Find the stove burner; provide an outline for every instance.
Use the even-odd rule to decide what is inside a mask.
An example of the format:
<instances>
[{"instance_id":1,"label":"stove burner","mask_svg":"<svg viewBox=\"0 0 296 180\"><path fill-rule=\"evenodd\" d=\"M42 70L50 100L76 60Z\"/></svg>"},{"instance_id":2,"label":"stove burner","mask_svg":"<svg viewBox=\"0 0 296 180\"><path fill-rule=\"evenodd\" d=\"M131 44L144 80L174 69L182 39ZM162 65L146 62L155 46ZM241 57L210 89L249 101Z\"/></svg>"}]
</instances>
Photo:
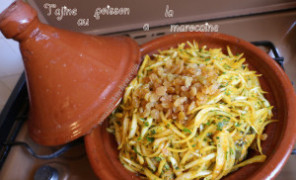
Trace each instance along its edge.
<instances>
[{"instance_id":1,"label":"stove burner","mask_svg":"<svg viewBox=\"0 0 296 180\"><path fill-rule=\"evenodd\" d=\"M54 168L50 166L46 165L44 165L37 169L37 170L34 176L34 180L59 180L59 175L58 171Z\"/></svg>"}]
</instances>

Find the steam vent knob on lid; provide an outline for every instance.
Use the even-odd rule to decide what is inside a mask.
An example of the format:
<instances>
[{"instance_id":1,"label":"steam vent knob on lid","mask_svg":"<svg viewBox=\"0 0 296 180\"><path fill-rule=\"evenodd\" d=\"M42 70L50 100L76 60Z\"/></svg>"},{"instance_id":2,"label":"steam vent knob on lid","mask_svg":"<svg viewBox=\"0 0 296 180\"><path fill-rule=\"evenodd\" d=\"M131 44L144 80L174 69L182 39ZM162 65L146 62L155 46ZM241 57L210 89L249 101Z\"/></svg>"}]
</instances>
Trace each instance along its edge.
<instances>
[{"instance_id":1,"label":"steam vent knob on lid","mask_svg":"<svg viewBox=\"0 0 296 180\"><path fill-rule=\"evenodd\" d=\"M32 139L39 144L52 146L66 143L84 135L92 130L92 128L104 120L110 114L117 104L121 97L125 87L136 73L140 60L140 54L139 47L132 39L125 37L110 37L92 36L74 32L63 30L43 24L38 20L36 11L27 4L21 1L16 1L3 12L0 16L0 28L3 34L8 38L12 38L19 41L24 62L30 101L30 111L28 123L29 133Z\"/></svg>"}]
</instances>

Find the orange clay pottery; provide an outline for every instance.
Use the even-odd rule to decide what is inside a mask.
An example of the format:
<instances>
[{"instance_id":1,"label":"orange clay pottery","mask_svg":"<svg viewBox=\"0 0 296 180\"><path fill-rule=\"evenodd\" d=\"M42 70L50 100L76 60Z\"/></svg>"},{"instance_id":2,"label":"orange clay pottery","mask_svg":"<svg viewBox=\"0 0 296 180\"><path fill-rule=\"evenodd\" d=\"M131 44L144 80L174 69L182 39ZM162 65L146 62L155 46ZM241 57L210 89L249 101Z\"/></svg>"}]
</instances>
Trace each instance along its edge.
<instances>
[{"instance_id":1,"label":"orange clay pottery","mask_svg":"<svg viewBox=\"0 0 296 180\"><path fill-rule=\"evenodd\" d=\"M255 180L272 179L277 175L287 160L290 154L294 144L296 133L296 110L296 102L295 93L290 80L278 64L263 51L251 44L239 38L217 33L180 33L162 37L149 42L141 47L142 58L146 54L151 55L159 50L169 49L171 47L175 47L180 43L188 41L194 41L198 42L200 46L207 45L208 48L222 48L222 51L227 54L226 48L228 45L234 54L239 53L243 53L251 70L256 70L260 75L260 82L263 89L268 93L264 95L274 107L273 111L274 117L279 122L272 123L266 127L265 131L268 135L268 139L262 142L263 153L267 155L266 161L262 163L257 163L246 166L234 172L223 178L228 180L245 179ZM113 134L107 132L108 120L105 120L103 125L96 128L89 134L85 136L85 144L90 163L97 176L101 179L115 180L119 179L123 180L140 179L136 174L126 170L119 160L118 155L117 144ZM253 153L249 153L249 158Z\"/></svg>"},{"instance_id":2,"label":"orange clay pottery","mask_svg":"<svg viewBox=\"0 0 296 180\"><path fill-rule=\"evenodd\" d=\"M116 106L120 100L124 89L127 84L135 75L140 61L140 55L157 53L158 50L173 47L182 42L195 40L200 45L205 45L209 48L221 48L226 53L226 45L230 47L233 53L243 53L250 68L261 74L260 81L263 89L267 92L266 97L274 108L273 113L278 122L268 125L265 131L268 135L268 140L262 142L263 152L268 157L264 163L257 163L246 166L228 175L223 179L249 179L253 180L264 179L273 179L279 172L287 160L294 144L296 127L296 102L295 93L290 81L282 69L264 52L246 41L230 36L217 33L182 33L165 36L143 45L140 49L134 41L125 37L101 37L85 35L58 29L40 23L34 10L22 1L18 1L13 4L0 15L0 29L7 38L12 38L20 42L20 48L23 56L26 72L30 101L30 113L28 122L30 135L35 142L44 145L58 145L66 143L86 134L85 143L87 154L92 167L97 176L101 179L115 180L120 179L140 179L135 174L128 171L122 166L118 159L118 151L114 136L107 132L108 120L104 121L103 125L98 126L91 132L92 128L104 120Z\"/></svg>"},{"instance_id":3,"label":"orange clay pottery","mask_svg":"<svg viewBox=\"0 0 296 180\"><path fill-rule=\"evenodd\" d=\"M59 29L43 24L38 20L36 11L27 4L21 1L16 1L1 14L0 19L0 28L5 37L19 41L25 69L30 101L30 110L28 122L29 133L32 139L39 144L53 146L67 143L90 132L93 127L103 121L112 111L120 100L125 86L136 72L140 61L140 53L138 45L131 39L126 37L109 37L91 36Z\"/></svg>"}]
</instances>

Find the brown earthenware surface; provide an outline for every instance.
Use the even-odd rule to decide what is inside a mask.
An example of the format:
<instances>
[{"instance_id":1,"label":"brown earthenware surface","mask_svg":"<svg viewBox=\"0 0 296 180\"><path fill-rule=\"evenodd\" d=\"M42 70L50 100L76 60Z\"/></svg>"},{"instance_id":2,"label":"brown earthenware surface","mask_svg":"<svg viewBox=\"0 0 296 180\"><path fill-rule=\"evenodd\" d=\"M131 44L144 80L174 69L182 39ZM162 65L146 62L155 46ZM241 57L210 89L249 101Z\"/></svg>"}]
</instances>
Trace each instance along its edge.
<instances>
[{"instance_id":1,"label":"brown earthenware surface","mask_svg":"<svg viewBox=\"0 0 296 180\"><path fill-rule=\"evenodd\" d=\"M101 122L111 113L118 103L126 86L136 73L140 60L140 54L139 47L132 39L125 37L107 37L93 36L62 30L43 24L38 20L36 11L27 4L21 1L17 1L1 14L0 29L6 38L12 38L19 41L24 62L30 101L30 111L28 123L29 132L32 139L39 144L50 146L54 146L64 144L80 137L90 132L93 127Z\"/></svg>"},{"instance_id":2,"label":"brown earthenware surface","mask_svg":"<svg viewBox=\"0 0 296 180\"><path fill-rule=\"evenodd\" d=\"M141 48L141 55L157 53L158 50L173 47L180 43L195 40L201 46L206 44L208 48L222 48L223 52L227 54L226 46L229 46L234 54L239 53L243 53L251 70L255 70L259 74L263 74L259 77L262 88L267 92L266 97L274 108L273 111L274 115L273 118L279 121L268 125L265 131L268 135L268 139L262 142L263 151L267 156L265 163L257 163L246 166L230 174L223 178L228 180L237 179L250 179L254 180L265 179L273 179L279 172L285 163L289 156L295 141L296 121L295 111L296 107L295 102L295 94L290 81L282 69L263 51L249 43L241 39L226 35L217 33L202 33L182 33L165 36L144 44ZM130 172L123 167L118 159L118 151L114 136L106 131L108 124L108 119L102 125L93 130L91 134L85 136L85 144L88 157L92 167L97 176L103 179L141 179L135 174ZM256 152L249 152L249 158Z\"/></svg>"}]
</instances>

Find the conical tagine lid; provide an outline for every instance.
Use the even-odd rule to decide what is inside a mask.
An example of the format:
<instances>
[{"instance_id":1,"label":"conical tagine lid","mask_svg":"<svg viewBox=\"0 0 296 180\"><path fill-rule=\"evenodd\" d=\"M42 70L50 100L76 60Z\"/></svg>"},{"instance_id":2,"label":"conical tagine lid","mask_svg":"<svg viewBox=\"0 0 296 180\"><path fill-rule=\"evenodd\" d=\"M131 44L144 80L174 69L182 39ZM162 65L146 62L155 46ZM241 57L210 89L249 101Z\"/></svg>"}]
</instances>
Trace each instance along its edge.
<instances>
[{"instance_id":1,"label":"conical tagine lid","mask_svg":"<svg viewBox=\"0 0 296 180\"><path fill-rule=\"evenodd\" d=\"M114 109L120 100L125 87L136 73L140 60L140 53L138 45L131 39L126 37L109 37L91 36L59 29L40 23L35 10L25 3L21 1L17 1L6 9L0 16L0 28L3 34L8 38L12 38L20 42L20 47L24 62L30 101L30 111L28 123L30 136L36 142L40 144L53 146L67 143L90 132L92 128L104 120Z\"/></svg>"}]
</instances>

